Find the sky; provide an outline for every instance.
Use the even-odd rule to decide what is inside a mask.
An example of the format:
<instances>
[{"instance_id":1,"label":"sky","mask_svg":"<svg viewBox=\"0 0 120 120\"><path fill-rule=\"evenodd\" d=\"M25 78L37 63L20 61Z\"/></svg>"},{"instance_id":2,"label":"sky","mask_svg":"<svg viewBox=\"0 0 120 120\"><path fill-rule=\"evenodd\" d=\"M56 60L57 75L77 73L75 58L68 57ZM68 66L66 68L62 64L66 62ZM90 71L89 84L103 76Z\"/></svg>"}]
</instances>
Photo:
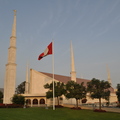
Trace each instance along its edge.
<instances>
[{"instance_id":1,"label":"sky","mask_svg":"<svg viewBox=\"0 0 120 120\"><path fill-rule=\"evenodd\" d=\"M39 71L51 73L53 72L52 55L46 56L42 60L38 61L39 54L43 52L47 46L51 41L54 41L54 73L61 75L70 76L71 67L70 66L70 42L72 41L73 48L74 50L75 68L78 78L90 79L95 78L102 80L107 80L107 70L106 66L108 65L110 72L111 79L114 89L120 81L120 18L120 0L0 0L0 63L0 88L3 88L4 84L5 72L5 66L7 63L8 55L8 51L12 29L13 19L14 14L13 10L17 10L17 45L16 43L17 51L16 61L17 67L17 71L16 86L18 85L26 79L26 67L28 62L30 68Z\"/></svg>"}]
</instances>

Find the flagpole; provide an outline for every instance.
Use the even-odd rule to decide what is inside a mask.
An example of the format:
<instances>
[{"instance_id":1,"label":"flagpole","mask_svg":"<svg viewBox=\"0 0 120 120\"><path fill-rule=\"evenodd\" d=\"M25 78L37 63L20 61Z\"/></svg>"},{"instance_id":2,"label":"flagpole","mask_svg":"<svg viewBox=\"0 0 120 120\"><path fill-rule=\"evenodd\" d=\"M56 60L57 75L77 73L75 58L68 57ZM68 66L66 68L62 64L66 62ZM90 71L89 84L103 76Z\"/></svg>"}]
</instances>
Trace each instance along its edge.
<instances>
[{"instance_id":1,"label":"flagpole","mask_svg":"<svg viewBox=\"0 0 120 120\"><path fill-rule=\"evenodd\" d=\"M55 110L55 97L54 84L54 41L52 41L52 46L53 44L52 49L53 54L52 57L52 62L53 68L52 66L53 72L53 110Z\"/></svg>"}]
</instances>

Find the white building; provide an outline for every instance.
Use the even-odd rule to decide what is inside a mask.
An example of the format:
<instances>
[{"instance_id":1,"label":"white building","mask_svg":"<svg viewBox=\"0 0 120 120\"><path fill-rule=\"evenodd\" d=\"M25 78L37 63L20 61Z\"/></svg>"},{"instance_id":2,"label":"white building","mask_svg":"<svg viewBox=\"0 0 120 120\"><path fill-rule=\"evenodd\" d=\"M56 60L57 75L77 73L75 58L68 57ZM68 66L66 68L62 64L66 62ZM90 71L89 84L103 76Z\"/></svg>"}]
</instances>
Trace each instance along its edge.
<instances>
[{"instance_id":1,"label":"white building","mask_svg":"<svg viewBox=\"0 0 120 120\"><path fill-rule=\"evenodd\" d=\"M52 99L46 99L46 95L47 89L44 88L44 85L47 83L51 83L53 80L53 74L49 73L41 72L39 72L33 69L30 69L30 79L28 83L27 81L28 87L27 86L28 90L28 93L25 93L24 95L26 99L27 100L29 101L29 105L32 106L40 106L44 104L51 105L52 105ZM71 77L70 76L66 76L60 75L55 74L54 77L54 81L62 82L66 84L67 82L71 80ZM117 98L113 88L111 86L110 91L111 91L110 102L116 102L117 100ZM74 104L76 103L75 99L68 99L70 100L66 99L63 95L63 100L60 102L63 104ZM84 82L85 86L90 80L78 78L76 78L76 82L79 83ZM93 103L98 102L98 99L95 99L93 100L89 98L89 95L87 95L87 103ZM102 99L102 102L106 102L106 100Z\"/></svg>"}]
</instances>

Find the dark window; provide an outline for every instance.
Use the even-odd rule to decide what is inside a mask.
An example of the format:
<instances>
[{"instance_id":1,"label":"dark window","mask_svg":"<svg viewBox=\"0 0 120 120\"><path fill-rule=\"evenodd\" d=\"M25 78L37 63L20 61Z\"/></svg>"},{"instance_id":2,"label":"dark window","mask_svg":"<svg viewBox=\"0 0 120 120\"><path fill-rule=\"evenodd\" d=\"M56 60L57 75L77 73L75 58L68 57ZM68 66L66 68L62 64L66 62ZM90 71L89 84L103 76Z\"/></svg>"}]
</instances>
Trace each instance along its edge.
<instances>
[{"instance_id":1,"label":"dark window","mask_svg":"<svg viewBox=\"0 0 120 120\"><path fill-rule=\"evenodd\" d=\"M40 99L40 104L45 104L45 100L44 99Z\"/></svg>"},{"instance_id":2,"label":"dark window","mask_svg":"<svg viewBox=\"0 0 120 120\"><path fill-rule=\"evenodd\" d=\"M38 104L38 100L36 99L34 99L33 102L33 104Z\"/></svg>"}]
</instances>

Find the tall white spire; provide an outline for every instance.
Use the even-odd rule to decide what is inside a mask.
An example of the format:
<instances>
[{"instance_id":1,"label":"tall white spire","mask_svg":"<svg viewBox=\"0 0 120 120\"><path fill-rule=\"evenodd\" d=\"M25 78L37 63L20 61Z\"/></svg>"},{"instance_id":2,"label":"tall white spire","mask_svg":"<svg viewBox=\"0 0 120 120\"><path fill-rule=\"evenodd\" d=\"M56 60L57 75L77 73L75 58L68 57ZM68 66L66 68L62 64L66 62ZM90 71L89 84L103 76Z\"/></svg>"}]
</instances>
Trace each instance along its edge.
<instances>
[{"instance_id":1,"label":"tall white spire","mask_svg":"<svg viewBox=\"0 0 120 120\"><path fill-rule=\"evenodd\" d=\"M15 90L16 76L16 65L17 67L16 60L16 10L14 10L14 17L12 29L12 33L10 39L10 47L8 49L8 63L6 65L6 71L4 83L4 96L3 103L7 104L11 103L11 100L14 94L15 94Z\"/></svg>"},{"instance_id":2,"label":"tall white spire","mask_svg":"<svg viewBox=\"0 0 120 120\"><path fill-rule=\"evenodd\" d=\"M71 76L71 80L75 81L76 83L76 74L75 67L74 58L74 54L72 45L72 41L71 43L71 48L70 46L71 52L71 73L70 71Z\"/></svg>"},{"instance_id":3,"label":"tall white spire","mask_svg":"<svg viewBox=\"0 0 120 120\"><path fill-rule=\"evenodd\" d=\"M107 72L108 78L108 82L112 85L110 74L110 71L107 64Z\"/></svg>"},{"instance_id":4,"label":"tall white spire","mask_svg":"<svg viewBox=\"0 0 120 120\"><path fill-rule=\"evenodd\" d=\"M25 90L25 94L29 94L29 67L27 63L26 73L26 77Z\"/></svg>"},{"instance_id":5,"label":"tall white spire","mask_svg":"<svg viewBox=\"0 0 120 120\"><path fill-rule=\"evenodd\" d=\"M12 33L11 36L16 36L16 10L12 10L14 11L14 20L12 29Z\"/></svg>"}]
</instances>

